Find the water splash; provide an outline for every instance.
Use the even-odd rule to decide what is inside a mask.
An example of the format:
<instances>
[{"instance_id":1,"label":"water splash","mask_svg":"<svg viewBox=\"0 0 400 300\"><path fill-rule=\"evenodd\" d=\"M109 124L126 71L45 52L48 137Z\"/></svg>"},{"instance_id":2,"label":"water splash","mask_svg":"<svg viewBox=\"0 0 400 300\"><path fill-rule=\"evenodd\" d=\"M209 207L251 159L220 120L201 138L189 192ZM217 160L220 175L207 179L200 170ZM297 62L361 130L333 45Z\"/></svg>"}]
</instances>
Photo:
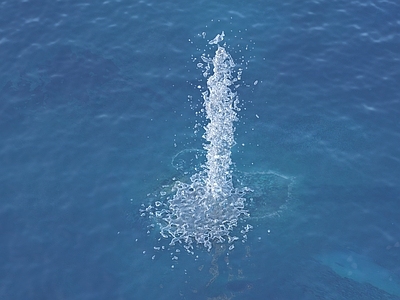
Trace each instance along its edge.
<instances>
[{"instance_id":1,"label":"water splash","mask_svg":"<svg viewBox=\"0 0 400 300\"><path fill-rule=\"evenodd\" d=\"M205 168L207 176L206 180L207 189L211 194L214 199L225 199L229 197L233 188L231 176L231 148L235 145L234 136L234 122L237 121L237 105L238 101L236 93L232 92L230 87L237 79L232 77L232 72L235 65L230 54L226 52L225 48L218 45L218 48L211 62L214 67L214 74L208 78L207 83L208 91L203 93L204 105L206 113L206 117L209 121L205 128L205 133L203 137L207 142L203 147L207 151ZM223 33L210 42L210 44L215 44L223 40L224 33ZM206 63L211 63L207 59Z\"/></svg>"},{"instance_id":2,"label":"water splash","mask_svg":"<svg viewBox=\"0 0 400 300\"><path fill-rule=\"evenodd\" d=\"M206 66L203 75L207 77L212 67L212 75L207 78L207 91L203 92L204 107L208 124L204 127L205 131L203 137L205 141L203 146L206 153L206 163L201 166L201 170L190 177L190 183L176 181L173 190L174 194L168 198L166 203L157 202L155 206L148 207L146 211L153 215L160 228L161 235L166 238L171 238L170 246L178 242L183 244L186 249L191 252L195 243L204 245L210 251L214 242L225 242L232 243L239 237L232 235L232 230L238 226L239 219L249 215L245 207L244 188L235 188L232 181L231 158L231 148L235 145L234 134L234 123L237 119L238 104L239 100L232 88L238 80L234 75L234 62L231 56L221 44L224 38L224 31L208 43L212 45L217 45L217 49L213 58L201 56ZM242 231L243 236L251 228L249 224Z\"/></svg>"}]
</instances>

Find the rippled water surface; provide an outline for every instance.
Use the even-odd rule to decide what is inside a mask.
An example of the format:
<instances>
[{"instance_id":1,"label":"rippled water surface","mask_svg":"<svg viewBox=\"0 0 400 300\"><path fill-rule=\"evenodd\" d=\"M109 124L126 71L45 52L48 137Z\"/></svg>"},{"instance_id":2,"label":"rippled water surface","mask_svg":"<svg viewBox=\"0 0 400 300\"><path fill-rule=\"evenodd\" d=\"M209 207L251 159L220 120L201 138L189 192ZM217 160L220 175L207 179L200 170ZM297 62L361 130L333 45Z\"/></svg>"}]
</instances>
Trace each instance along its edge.
<instances>
[{"instance_id":1,"label":"rippled water surface","mask_svg":"<svg viewBox=\"0 0 400 300\"><path fill-rule=\"evenodd\" d=\"M0 265L0 299L396 299L400 299L400 66L400 4L394 1L196 1L26 1L0 2ZM197 65L202 54L216 51L207 42L224 30L226 47L243 73L238 95L241 102L232 155L236 177L257 190L248 201L253 229L231 251L219 244L210 253L199 247L193 256L178 245L171 247L139 212L142 203L147 204L193 167L190 155L202 156L202 130L194 124L204 124L204 115L200 113L206 81Z\"/></svg>"}]
</instances>

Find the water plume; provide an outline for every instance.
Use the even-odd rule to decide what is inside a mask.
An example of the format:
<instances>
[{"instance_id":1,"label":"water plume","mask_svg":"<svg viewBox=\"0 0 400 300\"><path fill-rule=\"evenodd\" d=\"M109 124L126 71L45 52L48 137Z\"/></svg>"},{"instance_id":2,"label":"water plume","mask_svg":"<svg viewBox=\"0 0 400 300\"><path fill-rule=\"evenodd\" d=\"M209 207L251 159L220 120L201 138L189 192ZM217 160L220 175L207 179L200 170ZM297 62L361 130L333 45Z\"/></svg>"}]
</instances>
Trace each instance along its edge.
<instances>
[{"instance_id":1,"label":"water plume","mask_svg":"<svg viewBox=\"0 0 400 300\"><path fill-rule=\"evenodd\" d=\"M212 73L207 80L207 90L202 95L207 124L204 128L205 132L203 136L205 142L203 146L206 153L206 160L200 171L192 175L188 183L176 181L173 187L173 194L163 203L159 202L147 209L155 218L162 236L171 239L170 244L182 243L188 251L192 252L194 244L202 244L210 251L214 242L225 242L232 243L239 238L232 234L232 230L238 226L238 220L249 215L245 207L245 188L235 188L232 181L231 156L231 148L235 145L234 134L235 129L234 124L237 120L238 104L239 100L234 88L238 80L234 69L235 65L231 56L221 44L224 38L223 32L208 43L212 45L217 45L217 49L213 58L202 56L203 61L206 65L204 75L207 76ZM247 225L241 234L245 234L251 226ZM233 244L229 247L233 249Z\"/></svg>"}]
</instances>

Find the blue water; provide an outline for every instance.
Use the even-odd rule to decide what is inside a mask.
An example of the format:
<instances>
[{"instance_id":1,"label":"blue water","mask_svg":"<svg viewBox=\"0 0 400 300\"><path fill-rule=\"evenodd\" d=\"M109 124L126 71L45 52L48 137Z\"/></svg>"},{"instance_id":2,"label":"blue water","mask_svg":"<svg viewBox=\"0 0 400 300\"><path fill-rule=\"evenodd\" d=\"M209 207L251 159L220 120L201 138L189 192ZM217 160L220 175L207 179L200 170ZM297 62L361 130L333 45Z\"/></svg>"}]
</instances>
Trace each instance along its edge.
<instances>
[{"instance_id":1,"label":"blue water","mask_svg":"<svg viewBox=\"0 0 400 300\"><path fill-rule=\"evenodd\" d=\"M0 4L0 247L0 299L362 299L399 299L376 286L343 278L314 258L332 251L353 251L366 257L396 278L400 277L400 5L395 1L374 0L368 1L169 1L9 1ZM195 87L206 83L195 62L205 50L212 53L206 42L225 30L227 47L239 68L243 68L242 85L238 90L242 107L232 159L241 172L275 172L294 179L291 200L280 216L253 222L254 229L248 234L248 241L231 252L198 250L196 256L181 252L178 260L172 259L178 247L157 251L153 247L161 244L168 248L168 242L158 241L157 231L147 233L149 222L139 217L140 204L148 202L148 195L178 174L170 161L181 149L202 148L201 133L194 135L194 125L202 119L195 113L201 108L201 92Z\"/></svg>"}]
</instances>

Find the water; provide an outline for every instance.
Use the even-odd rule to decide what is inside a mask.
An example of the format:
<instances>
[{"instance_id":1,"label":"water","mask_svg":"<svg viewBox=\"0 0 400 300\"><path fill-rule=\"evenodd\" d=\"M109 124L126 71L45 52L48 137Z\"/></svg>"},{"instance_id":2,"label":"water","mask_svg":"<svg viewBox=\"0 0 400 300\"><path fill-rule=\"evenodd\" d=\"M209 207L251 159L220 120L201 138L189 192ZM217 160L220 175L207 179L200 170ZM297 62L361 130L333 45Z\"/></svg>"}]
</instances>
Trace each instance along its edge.
<instances>
[{"instance_id":1,"label":"water","mask_svg":"<svg viewBox=\"0 0 400 300\"><path fill-rule=\"evenodd\" d=\"M224 2L144 1L67 2L53 1L5 1L0 4L0 50L2 61L0 68L0 196L0 255L0 299L219 299L399 299L391 293L398 285L385 291L385 285L372 275L375 270L380 270L396 279L400 278L399 167L399 32L399 6L396 2L374 0L369 2L355 1ZM198 168L181 153L201 153L203 138L194 126L205 117L197 114L203 103L200 86L206 87L206 79L197 68L209 40L223 31L225 35L226 49L243 73L238 93L241 110L236 123L235 146L231 149L232 171L261 188L247 203L262 208L264 213L248 220L254 227L247 235L247 242L237 241L233 250L215 246L210 252L198 247L194 255L185 252L180 245L169 246L169 240L161 238L157 230L147 231L148 222L139 217L140 205L177 179L188 181L184 170ZM368 284L344 277L329 266L348 250L365 259L360 277L368 277Z\"/></svg>"},{"instance_id":2,"label":"water","mask_svg":"<svg viewBox=\"0 0 400 300\"><path fill-rule=\"evenodd\" d=\"M230 243L240 238L231 235L231 231L238 225L238 220L244 216L248 216L248 212L244 208L246 188L235 188L232 181L231 158L231 148L235 145L234 134L234 122L237 121L238 100L237 95L231 88L238 80L240 75L234 78L233 73L235 65L231 56L224 47L218 45L224 40L224 31L209 42L218 46L214 57L201 56L205 63L203 76L207 78L207 91L203 92L204 108L208 122L204 129L203 139L207 142L204 144L205 160L204 164L198 163L199 172L191 174L189 183L178 181L171 187L168 194L161 195L161 199L141 210L143 217L153 218L160 228L161 235L166 238L171 237L170 245L174 245L178 242L185 243L186 250L193 254L193 243L202 244L210 251L214 242L226 242ZM247 224L242 234L247 233L251 226ZM214 73L208 77L208 73L212 67ZM199 67L203 67L203 63L198 63ZM183 170L190 174L188 169ZM228 248L233 249L233 244ZM196 156L199 151L195 151ZM195 163L197 158L193 158Z\"/></svg>"}]
</instances>

